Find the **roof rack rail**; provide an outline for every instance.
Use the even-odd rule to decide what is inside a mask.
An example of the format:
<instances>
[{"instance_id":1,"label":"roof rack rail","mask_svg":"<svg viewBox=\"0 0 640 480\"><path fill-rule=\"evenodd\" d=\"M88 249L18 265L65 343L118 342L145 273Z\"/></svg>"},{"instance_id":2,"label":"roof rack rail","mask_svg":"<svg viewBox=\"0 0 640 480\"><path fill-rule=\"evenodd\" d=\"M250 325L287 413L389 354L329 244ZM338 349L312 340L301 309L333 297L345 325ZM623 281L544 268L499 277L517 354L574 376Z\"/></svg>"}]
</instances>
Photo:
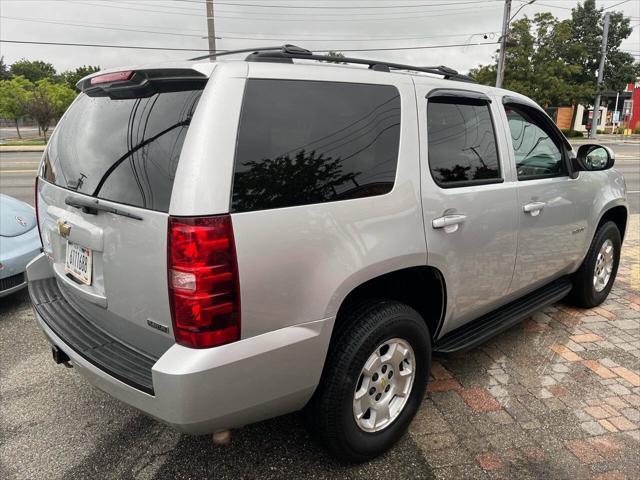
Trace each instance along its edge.
<instances>
[{"instance_id":1,"label":"roof rack rail","mask_svg":"<svg viewBox=\"0 0 640 480\"><path fill-rule=\"evenodd\" d=\"M191 60L199 60L226 55L251 52L244 60L255 62L290 62L294 59L309 60L319 60L328 62L358 64L367 65L371 69L377 71L405 70L440 75L447 79L472 83L478 83L475 79L459 73L455 70L444 65L436 66L415 66L382 61L348 57L340 57L315 54L311 51L294 45L287 44L282 46L245 49L213 53L190 59Z\"/></svg>"},{"instance_id":2,"label":"roof rack rail","mask_svg":"<svg viewBox=\"0 0 640 480\"><path fill-rule=\"evenodd\" d=\"M241 53L258 52L275 51L273 52L281 51L288 46L283 46L263 47L255 48L251 48L234 50L218 51L204 55L188 59L188 61L194 61L228 55Z\"/></svg>"}]
</instances>

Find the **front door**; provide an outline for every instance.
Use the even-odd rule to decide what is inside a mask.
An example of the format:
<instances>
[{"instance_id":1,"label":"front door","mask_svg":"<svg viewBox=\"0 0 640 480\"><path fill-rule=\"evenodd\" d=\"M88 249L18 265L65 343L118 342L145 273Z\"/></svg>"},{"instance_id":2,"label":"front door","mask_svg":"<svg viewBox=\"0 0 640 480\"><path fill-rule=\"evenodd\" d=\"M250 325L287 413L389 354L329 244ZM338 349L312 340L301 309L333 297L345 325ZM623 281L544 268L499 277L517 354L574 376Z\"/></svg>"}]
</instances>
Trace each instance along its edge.
<instances>
[{"instance_id":1,"label":"front door","mask_svg":"<svg viewBox=\"0 0 640 480\"><path fill-rule=\"evenodd\" d=\"M586 248L587 236L587 215L591 200L585 197L591 189L580 188L581 178L570 178L568 160L569 148L553 123L542 111L534 107L515 103L505 103L504 108L510 134L511 146L510 150L516 170L518 188L517 192L519 209L518 216L519 227L518 248L515 273L510 291L514 293L533 289L567 272L577 261Z\"/></svg>"},{"instance_id":2,"label":"front door","mask_svg":"<svg viewBox=\"0 0 640 480\"><path fill-rule=\"evenodd\" d=\"M494 308L503 302L511 281L515 263L517 234L517 203L516 188L506 154L506 136L497 134L494 127L496 116L501 113L489 98L477 93L447 90L441 94L436 90L428 95L422 110L421 124L423 152L422 165L422 195L429 264L438 268L445 278L447 295L447 314L443 334Z\"/></svg>"}]
</instances>

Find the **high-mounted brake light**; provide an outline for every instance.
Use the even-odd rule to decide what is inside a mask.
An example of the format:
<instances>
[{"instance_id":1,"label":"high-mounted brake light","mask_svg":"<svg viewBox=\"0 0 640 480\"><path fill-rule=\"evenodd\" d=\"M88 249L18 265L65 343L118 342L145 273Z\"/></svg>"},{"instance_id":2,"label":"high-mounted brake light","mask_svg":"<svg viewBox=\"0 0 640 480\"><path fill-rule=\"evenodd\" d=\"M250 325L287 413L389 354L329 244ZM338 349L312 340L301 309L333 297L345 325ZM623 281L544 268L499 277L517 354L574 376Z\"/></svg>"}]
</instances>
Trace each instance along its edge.
<instances>
[{"instance_id":1,"label":"high-mounted brake light","mask_svg":"<svg viewBox=\"0 0 640 480\"><path fill-rule=\"evenodd\" d=\"M169 221L168 244L168 272L169 294L174 334L177 342L185 346L196 348L207 348L222 345L240 339L240 304L237 265L231 218L229 215L204 217L171 217Z\"/></svg>"},{"instance_id":2,"label":"high-mounted brake light","mask_svg":"<svg viewBox=\"0 0 640 480\"><path fill-rule=\"evenodd\" d=\"M135 72L133 71L122 71L100 75L90 78L90 84L93 85L121 81L126 81L131 79Z\"/></svg>"}]
</instances>

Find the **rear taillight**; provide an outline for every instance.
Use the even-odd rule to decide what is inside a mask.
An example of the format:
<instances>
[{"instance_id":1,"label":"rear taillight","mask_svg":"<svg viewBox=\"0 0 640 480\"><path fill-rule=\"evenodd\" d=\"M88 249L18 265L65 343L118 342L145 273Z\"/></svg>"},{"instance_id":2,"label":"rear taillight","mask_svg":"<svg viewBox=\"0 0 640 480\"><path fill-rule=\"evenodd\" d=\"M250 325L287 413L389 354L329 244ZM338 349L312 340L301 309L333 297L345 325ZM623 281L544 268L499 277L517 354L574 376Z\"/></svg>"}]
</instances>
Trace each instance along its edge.
<instances>
[{"instance_id":1,"label":"rear taillight","mask_svg":"<svg viewBox=\"0 0 640 480\"><path fill-rule=\"evenodd\" d=\"M235 341L240 338L240 307L238 274L231 218L229 215L201 217L170 217L168 237L168 271L169 293L174 333L177 342L185 346L196 348L205 348L217 346Z\"/></svg>"},{"instance_id":2,"label":"rear taillight","mask_svg":"<svg viewBox=\"0 0 640 480\"><path fill-rule=\"evenodd\" d=\"M39 239L40 239L41 251L43 251L43 246L42 235L40 227L38 200L39 194L38 195L39 182L39 178L38 175L35 179L35 191L34 204L36 219L36 223L38 231Z\"/></svg>"}]
</instances>

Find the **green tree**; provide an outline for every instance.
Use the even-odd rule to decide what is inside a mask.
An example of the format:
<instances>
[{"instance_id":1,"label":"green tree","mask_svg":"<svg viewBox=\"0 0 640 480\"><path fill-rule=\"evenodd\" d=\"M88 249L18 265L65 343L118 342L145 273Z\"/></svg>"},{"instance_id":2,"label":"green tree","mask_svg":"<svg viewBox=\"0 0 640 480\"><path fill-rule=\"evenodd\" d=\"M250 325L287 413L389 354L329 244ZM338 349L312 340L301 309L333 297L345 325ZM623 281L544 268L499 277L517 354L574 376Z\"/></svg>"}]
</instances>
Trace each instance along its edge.
<instances>
[{"instance_id":1,"label":"green tree","mask_svg":"<svg viewBox=\"0 0 640 480\"><path fill-rule=\"evenodd\" d=\"M65 84L57 84L48 79L42 79L37 82L27 102L27 111L37 123L43 134L46 142L47 132L52 122L61 116L71 103L76 95L74 91Z\"/></svg>"},{"instance_id":2,"label":"green tree","mask_svg":"<svg viewBox=\"0 0 640 480\"><path fill-rule=\"evenodd\" d=\"M603 8L596 8L595 0L585 0L582 4L578 3L572 11L571 18L572 34L567 61L580 67L576 75L577 83L583 87L571 104L590 104L597 92L597 73L600 61L604 19ZM623 90L628 82L633 81L640 72L639 64L634 64L634 58L631 54L620 51L620 45L632 32L630 25L630 19L621 12L610 12L610 19L602 90L609 90L618 91ZM572 130L578 109L574 109L571 125Z\"/></svg>"},{"instance_id":3,"label":"green tree","mask_svg":"<svg viewBox=\"0 0 640 480\"><path fill-rule=\"evenodd\" d=\"M578 68L565 61L568 40L571 36L571 26L567 21L561 22L550 13L546 12L535 15L533 19L525 17L512 23L507 44L504 87L521 93L532 98L542 105L560 105L570 103L575 91L580 90L580 86L575 84L574 75ZM482 84L495 84L497 66L493 64L479 67L470 71L471 75Z\"/></svg>"},{"instance_id":4,"label":"green tree","mask_svg":"<svg viewBox=\"0 0 640 480\"><path fill-rule=\"evenodd\" d=\"M0 56L0 80L9 80L11 76L11 74L7 65L4 60L4 56Z\"/></svg>"},{"instance_id":5,"label":"green tree","mask_svg":"<svg viewBox=\"0 0 640 480\"><path fill-rule=\"evenodd\" d=\"M12 64L10 68L10 71L13 76L22 76L34 83L40 80L47 78L53 79L56 75L56 71L52 64L37 60L34 61L22 59Z\"/></svg>"},{"instance_id":6,"label":"green tree","mask_svg":"<svg viewBox=\"0 0 640 480\"><path fill-rule=\"evenodd\" d=\"M595 0L586 0L573 8L570 19L560 21L549 12L537 13L532 20L526 17L512 23L507 43L504 87L528 95L542 105L565 105L590 104L595 96L603 28L603 9L596 9ZM629 19L620 12L611 12L603 88L611 90L621 90L640 73L640 65L634 62L633 56L620 50L620 45L632 32ZM481 65L469 74L481 83L491 85L495 84L497 65ZM574 108L574 116L571 123L572 128L578 108Z\"/></svg>"},{"instance_id":7,"label":"green tree","mask_svg":"<svg viewBox=\"0 0 640 480\"><path fill-rule=\"evenodd\" d=\"M581 65L580 80L593 85L593 95L595 95L595 87L600 59L603 30L604 16L602 8L596 8L595 0L585 0L583 4L578 4L572 11L571 20L573 32L571 42L574 46L571 50L570 62ZM605 68L603 80L603 90L619 91L625 88L627 83L634 80L637 73L637 65L634 65L634 57L630 54L620 50L621 43L630 36L633 30L630 25L630 18L624 16L623 12L610 12L609 29L607 43L607 55L605 59Z\"/></svg>"},{"instance_id":8,"label":"green tree","mask_svg":"<svg viewBox=\"0 0 640 480\"><path fill-rule=\"evenodd\" d=\"M341 58L345 58L345 56L342 52L330 50L331 51L328 51L326 55L332 57ZM346 62L336 62L338 63L342 63L346 64ZM335 62L331 62L329 63L333 63ZM323 62L323 60L320 61Z\"/></svg>"},{"instance_id":9,"label":"green tree","mask_svg":"<svg viewBox=\"0 0 640 480\"><path fill-rule=\"evenodd\" d=\"M17 76L9 80L0 80L0 117L14 121L17 132L19 138L22 138L19 127L19 121L27 112L27 104L33 85L30 81L21 76Z\"/></svg>"},{"instance_id":10,"label":"green tree","mask_svg":"<svg viewBox=\"0 0 640 480\"><path fill-rule=\"evenodd\" d=\"M84 77L88 75L96 72L100 70L99 66L84 65L73 70L69 70L62 73L59 77L59 81L65 84L74 90L78 81Z\"/></svg>"}]
</instances>

